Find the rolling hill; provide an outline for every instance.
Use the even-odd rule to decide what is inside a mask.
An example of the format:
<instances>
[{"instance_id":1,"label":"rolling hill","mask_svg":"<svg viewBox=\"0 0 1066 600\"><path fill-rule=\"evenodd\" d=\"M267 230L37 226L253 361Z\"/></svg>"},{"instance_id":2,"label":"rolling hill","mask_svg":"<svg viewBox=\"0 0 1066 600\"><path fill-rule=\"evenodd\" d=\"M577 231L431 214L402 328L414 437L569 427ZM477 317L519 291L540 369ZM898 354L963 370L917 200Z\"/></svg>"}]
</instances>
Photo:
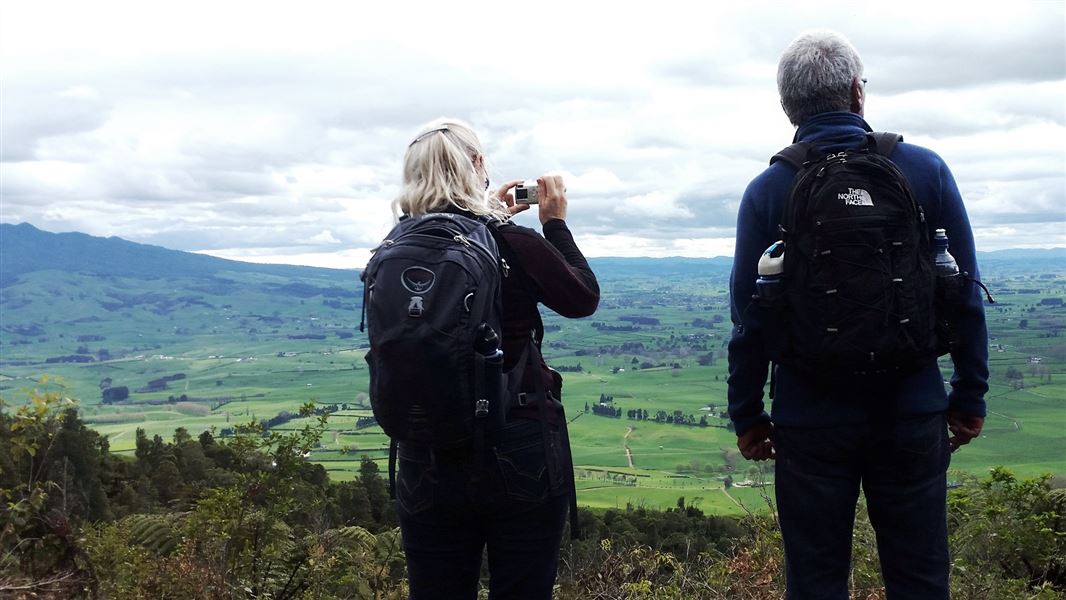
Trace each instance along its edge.
<instances>
[{"instance_id":1,"label":"rolling hill","mask_svg":"<svg viewBox=\"0 0 1066 600\"><path fill-rule=\"evenodd\" d=\"M368 425L366 338L358 329L362 288L356 271L245 263L78 233L48 233L27 225L0 224L0 397L17 402L23 389L39 386L41 374L59 378L93 428L108 436L112 451L131 452L137 428L169 438L179 426L194 434L251 420L276 422L279 429L298 427L302 421L283 416L309 401L331 409L330 429L313 456L336 480L353 477L361 456L383 459L388 442L378 427ZM738 461L734 436L724 419L730 258L673 258L592 258L603 291L599 311L592 317L570 321L546 312L546 359L564 372L581 503L594 506L640 505L670 507L681 494L714 511L735 512L760 503L761 490L739 484L723 493L723 481L766 481L765 466ZM1054 300L1066 296L1066 249L981 253L982 276L1000 302L989 310L992 382L986 438L953 459L954 467L975 473L1002 463L1021 473L1066 472L1066 441L1062 438L1066 349L1062 341L1064 308ZM652 418L633 419L636 411Z\"/></svg>"}]
</instances>

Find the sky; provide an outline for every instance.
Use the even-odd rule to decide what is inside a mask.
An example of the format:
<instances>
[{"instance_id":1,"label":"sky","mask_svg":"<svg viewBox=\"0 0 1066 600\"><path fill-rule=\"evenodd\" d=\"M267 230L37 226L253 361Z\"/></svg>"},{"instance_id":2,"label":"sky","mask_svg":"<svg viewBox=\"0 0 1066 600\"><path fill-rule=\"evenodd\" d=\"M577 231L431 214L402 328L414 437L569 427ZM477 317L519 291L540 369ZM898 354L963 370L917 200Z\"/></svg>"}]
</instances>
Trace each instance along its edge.
<instances>
[{"instance_id":1,"label":"sky","mask_svg":"<svg viewBox=\"0 0 1066 600\"><path fill-rule=\"evenodd\" d=\"M1066 5L1063 1L982 3L834 2L803 3L729 2L422 3L404 2L33 2L0 0L0 223L27 223L52 232L78 231L240 260L359 269L394 222L390 206L399 189L403 152L420 125L442 115L468 120L480 134L494 182L561 173L568 187L569 223L581 248L590 256L731 256L736 213L743 190L795 133L779 106L775 77L779 54L801 31L827 27L847 35L863 57L867 87L866 118L874 129L900 132L906 141L930 147L947 161L964 196L979 250L1066 246ZM533 210L515 218L522 225L540 226Z\"/></svg>"}]
</instances>

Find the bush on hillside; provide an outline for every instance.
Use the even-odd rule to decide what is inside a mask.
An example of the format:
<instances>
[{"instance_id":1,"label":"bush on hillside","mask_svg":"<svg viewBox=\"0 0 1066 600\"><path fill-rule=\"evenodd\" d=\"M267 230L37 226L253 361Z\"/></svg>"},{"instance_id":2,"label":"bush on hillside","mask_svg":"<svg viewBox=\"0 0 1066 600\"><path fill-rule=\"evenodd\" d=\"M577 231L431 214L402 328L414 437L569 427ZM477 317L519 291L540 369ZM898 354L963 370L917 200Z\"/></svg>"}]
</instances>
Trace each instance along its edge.
<instances>
[{"instance_id":1,"label":"bush on hillside","mask_svg":"<svg viewBox=\"0 0 1066 600\"><path fill-rule=\"evenodd\" d=\"M26 402L9 413L0 402L0 496L6 507L0 514L0 597L133 599L146 597L315 599L405 597L404 559L386 487L373 460L364 459L356 480L331 484L324 469L306 460L325 429L327 414L315 416L312 404L301 409L307 425L288 433L266 431L256 422L237 427L233 439L218 441L207 431L195 438L179 427L170 443L139 430L133 460L111 455L106 439L86 428L63 393L32 393ZM705 515L682 499L667 512L635 508L579 513L587 539L563 542L557 599L586 598L663 600L778 599L784 594L783 552L773 511L737 519ZM949 498L950 541L953 553L952 594L957 600L1066 599L1066 491L1053 489L1050 476L1022 480L1001 467L985 479L968 478ZM862 506L857 514L850 582L855 599L883 599L874 535Z\"/></svg>"}]
</instances>

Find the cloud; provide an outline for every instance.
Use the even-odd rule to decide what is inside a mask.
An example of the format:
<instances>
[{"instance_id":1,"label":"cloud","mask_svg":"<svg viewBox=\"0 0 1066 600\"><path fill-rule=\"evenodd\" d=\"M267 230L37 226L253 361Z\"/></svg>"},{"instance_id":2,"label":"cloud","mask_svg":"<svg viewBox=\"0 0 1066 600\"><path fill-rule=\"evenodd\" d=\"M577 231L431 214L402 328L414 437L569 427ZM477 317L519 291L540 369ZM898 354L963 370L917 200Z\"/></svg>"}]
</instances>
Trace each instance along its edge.
<instances>
[{"instance_id":1,"label":"cloud","mask_svg":"<svg viewBox=\"0 0 1066 600\"><path fill-rule=\"evenodd\" d=\"M332 233L328 230L323 230L322 232L308 239L310 240L308 241L326 244L339 244L342 242L335 238Z\"/></svg>"},{"instance_id":2,"label":"cloud","mask_svg":"<svg viewBox=\"0 0 1066 600\"><path fill-rule=\"evenodd\" d=\"M659 220L668 220L683 219L692 217L692 213L687 207L678 205L676 198L663 192L655 191L647 194L625 198L616 209L617 214L644 219Z\"/></svg>"},{"instance_id":3,"label":"cloud","mask_svg":"<svg viewBox=\"0 0 1066 600\"><path fill-rule=\"evenodd\" d=\"M1007 243L1066 245L1066 147L1066 46L1061 3L979 4L958 7L835 3L812 6L758 2L726 7L675 2L619 4L614 11L586 4L544 5L560 16L534 37L521 37L513 23L530 23L529 7L504 5L363 5L308 1L297 6L225 3L209 7L174 3L70 5L59 22L48 7L27 3L7 8L0 24L0 61L4 65L0 127L0 221L27 221L54 231L76 230L251 260L336 262L357 259L389 232L404 150L418 125L442 114L467 119L480 131L494 182L560 172L567 179L571 225L587 253L662 256L731 252L737 204L748 182L765 168L769 156L789 143L794 131L780 110L774 77L779 53L800 30L826 26L844 31L862 53L870 81L867 117L874 128L903 132L907 141L931 147L948 161L963 193L981 250ZM518 220L539 226L531 210Z\"/></svg>"},{"instance_id":4,"label":"cloud","mask_svg":"<svg viewBox=\"0 0 1066 600\"><path fill-rule=\"evenodd\" d=\"M937 139L1052 126L1059 129L1066 125L1066 105L1062 102L1066 95L1066 82L1060 79L1056 82L1043 82L1030 84L1004 83L983 87L971 94L960 94L956 91L934 89L917 91L886 97L871 96L866 110L878 115L887 127L917 132L924 136Z\"/></svg>"},{"instance_id":5,"label":"cloud","mask_svg":"<svg viewBox=\"0 0 1066 600\"><path fill-rule=\"evenodd\" d=\"M98 97L89 86L78 86L61 89L43 88L10 91L11 85L6 85L3 93L5 117L2 121L3 143L3 161L31 161L38 158L38 145L49 138L74 135L95 130L102 126L108 119L110 107Z\"/></svg>"},{"instance_id":6,"label":"cloud","mask_svg":"<svg viewBox=\"0 0 1066 600\"><path fill-rule=\"evenodd\" d=\"M1017 248L1039 248L1062 247L1062 240L1064 225L1062 221L1056 222L1032 223L1023 226L1008 224L1003 225L975 226L974 230L975 242L979 250L990 251Z\"/></svg>"},{"instance_id":7,"label":"cloud","mask_svg":"<svg viewBox=\"0 0 1066 600\"><path fill-rule=\"evenodd\" d=\"M1038 6L1034 3L1022 3L1012 6L975 3L965 11L953 10L951 27L943 27L930 20L914 19L908 26L897 29L892 37L870 35L869 43L862 45L867 73L875 87L870 89L894 93L926 89L941 89L958 92L961 87L982 87L1002 83L1032 83L1061 81L1066 70L1066 30L1062 25L1062 7ZM980 27L981 39L977 39L965 29Z\"/></svg>"},{"instance_id":8,"label":"cloud","mask_svg":"<svg viewBox=\"0 0 1066 600\"><path fill-rule=\"evenodd\" d=\"M251 251L244 249L218 249L208 252L201 253L234 260L264 264L289 264L339 269L353 269L362 268L371 257L370 248L355 248L337 252L301 252L293 253L289 247L279 248L261 248Z\"/></svg>"}]
</instances>

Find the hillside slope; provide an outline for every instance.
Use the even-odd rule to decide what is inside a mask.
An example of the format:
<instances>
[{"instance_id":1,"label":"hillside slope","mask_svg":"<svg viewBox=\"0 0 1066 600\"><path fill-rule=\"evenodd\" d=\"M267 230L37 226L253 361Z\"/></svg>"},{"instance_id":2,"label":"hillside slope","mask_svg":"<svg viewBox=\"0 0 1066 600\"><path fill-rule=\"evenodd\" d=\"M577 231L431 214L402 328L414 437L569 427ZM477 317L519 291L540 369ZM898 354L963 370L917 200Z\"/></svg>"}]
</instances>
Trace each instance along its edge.
<instances>
[{"instance_id":1,"label":"hillside slope","mask_svg":"<svg viewBox=\"0 0 1066 600\"><path fill-rule=\"evenodd\" d=\"M55 270L124 277L159 278L210 276L224 271L262 273L280 276L303 277L329 277L328 273L339 270L283 265L266 265L242 262L132 242L117 237L103 238L77 232L55 233L43 231L27 223L15 225L0 223L0 287L21 274L43 270Z\"/></svg>"}]
</instances>

